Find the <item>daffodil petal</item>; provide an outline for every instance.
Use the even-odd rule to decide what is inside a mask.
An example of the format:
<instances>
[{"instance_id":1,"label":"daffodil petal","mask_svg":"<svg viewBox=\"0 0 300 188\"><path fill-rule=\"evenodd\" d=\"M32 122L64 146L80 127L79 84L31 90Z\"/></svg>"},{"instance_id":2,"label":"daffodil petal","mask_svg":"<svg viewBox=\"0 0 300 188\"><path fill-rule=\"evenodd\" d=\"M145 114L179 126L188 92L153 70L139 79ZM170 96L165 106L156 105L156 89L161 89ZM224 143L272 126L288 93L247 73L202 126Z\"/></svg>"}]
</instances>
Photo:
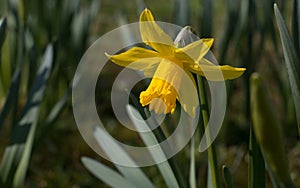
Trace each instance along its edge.
<instances>
[{"instance_id":1,"label":"daffodil petal","mask_svg":"<svg viewBox=\"0 0 300 188\"><path fill-rule=\"evenodd\" d=\"M150 46L154 49L161 54L166 55L174 54L173 53L175 49L173 41L170 36L165 33L155 21L153 16L150 10L146 9L141 13L140 18L140 30L142 41L146 44Z\"/></svg>"},{"instance_id":2,"label":"daffodil petal","mask_svg":"<svg viewBox=\"0 0 300 188\"><path fill-rule=\"evenodd\" d=\"M204 38L206 39L201 39L194 42L182 48L177 48L176 50L175 57L183 62L183 63L194 64L194 62L198 62L199 61L206 55L213 43L214 39L212 38Z\"/></svg>"},{"instance_id":3,"label":"daffodil petal","mask_svg":"<svg viewBox=\"0 0 300 188\"><path fill-rule=\"evenodd\" d=\"M177 98L180 103L182 108L192 117L194 118L196 114L196 110L199 104L198 98L196 97L195 96L197 96L197 91L196 84L192 75L189 71L185 73L189 76L185 76L183 80L182 79L181 87L178 92L179 93L179 97ZM195 91L196 95L194 96L191 96L191 91ZM193 83L191 85L190 81ZM190 80L186 80L189 79L191 79Z\"/></svg>"},{"instance_id":4,"label":"daffodil petal","mask_svg":"<svg viewBox=\"0 0 300 188\"><path fill-rule=\"evenodd\" d=\"M212 64L207 59L203 58L202 61L204 62L197 65L188 65L189 68L191 72L204 76L209 80L214 81L221 81L230 79L234 79L239 77L243 74L246 69L244 68L237 68L230 66L226 65L222 66L212 65L208 65L209 63Z\"/></svg>"},{"instance_id":5,"label":"daffodil petal","mask_svg":"<svg viewBox=\"0 0 300 188\"><path fill-rule=\"evenodd\" d=\"M146 76L152 76L154 73L156 68L161 60L158 53L154 51L138 47L134 47L125 52L115 55L110 55L106 53L105 54L112 62L123 67L131 68L131 69L143 71Z\"/></svg>"}]
</instances>

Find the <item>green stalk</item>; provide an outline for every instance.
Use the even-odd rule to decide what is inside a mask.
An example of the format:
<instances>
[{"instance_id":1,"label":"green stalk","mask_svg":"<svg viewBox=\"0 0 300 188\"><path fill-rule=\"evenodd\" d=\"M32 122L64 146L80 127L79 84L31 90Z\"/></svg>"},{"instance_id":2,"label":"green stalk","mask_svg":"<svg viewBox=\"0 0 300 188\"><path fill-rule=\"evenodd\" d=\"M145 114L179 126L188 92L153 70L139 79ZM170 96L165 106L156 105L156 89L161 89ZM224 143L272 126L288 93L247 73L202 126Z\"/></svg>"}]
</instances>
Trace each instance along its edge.
<instances>
[{"instance_id":1,"label":"green stalk","mask_svg":"<svg viewBox=\"0 0 300 188\"><path fill-rule=\"evenodd\" d=\"M252 124L250 127L250 132L249 151L249 156L248 175L248 187L251 188L261 188L265 187L265 163L262 155L261 150L256 140Z\"/></svg>"},{"instance_id":2,"label":"green stalk","mask_svg":"<svg viewBox=\"0 0 300 188\"><path fill-rule=\"evenodd\" d=\"M168 161L170 165L178 183L181 188L188 188L188 186L186 180L183 176L182 172L179 167L175 157L176 156L169 158ZM150 114L148 110L142 108L137 99L132 93L129 93L129 96L132 101L132 102L136 108L137 107L139 111L143 118L151 117L150 116ZM152 130L152 131L159 143L160 143L166 140L166 137L163 131L159 125L158 127ZM152 121L154 122L147 125L151 126L150 124L156 125L157 123L155 119L154 118L150 118L151 122ZM163 148L162 149L164 152Z\"/></svg>"},{"instance_id":3,"label":"green stalk","mask_svg":"<svg viewBox=\"0 0 300 188\"><path fill-rule=\"evenodd\" d=\"M201 124L205 127L202 127L204 131L206 129L208 124L209 118L209 113L208 106L205 89L204 85L204 81L202 77L198 75L197 76L197 82L199 94L201 110L203 124ZM220 188L221 186L219 178L221 176L219 176L217 160L216 152L214 146L213 142L208 149L208 155L210 170L212 182L212 186L215 188ZM208 132L207 136L206 134L207 143L211 143L210 138L210 133Z\"/></svg>"}]
</instances>

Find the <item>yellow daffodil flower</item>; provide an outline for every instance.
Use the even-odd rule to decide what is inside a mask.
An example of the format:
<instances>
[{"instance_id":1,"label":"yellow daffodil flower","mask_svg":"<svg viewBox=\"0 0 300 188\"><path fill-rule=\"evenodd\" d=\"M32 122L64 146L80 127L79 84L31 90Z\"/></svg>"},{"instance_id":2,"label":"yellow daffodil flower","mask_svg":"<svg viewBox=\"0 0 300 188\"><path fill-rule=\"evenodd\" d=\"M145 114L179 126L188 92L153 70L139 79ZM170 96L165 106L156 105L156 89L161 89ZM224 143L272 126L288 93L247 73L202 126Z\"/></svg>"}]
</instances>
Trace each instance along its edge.
<instances>
[{"instance_id":1,"label":"yellow daffodil flower","mask_svg":"<svg viewBox=\"0 0 300 188\"><path fill-rule=\"evenodd\" d=\"M206 55L213 43L213 39L211 38L197 40L181 48L176 46L170 36L165 33L155 21L153 16L149 9L145 9L140 16L140 32L142 41L147 45L154 49L152 50L139 47L134 47L123 53L115 55L110 55L106 54L109 59L116 64L133 69L143 71L146 76L153 77L151 82L146 91L141 92L140 97L140 103L144 106L149 105L149 109L154 111L158 114L164 113L165 114L169 113L173 114L176 106L176 99L179 100L182 106L188 114L194 117L196 108L198 105L198 101L193 100L185 101L180 101L179 94L178 92L184 92L184 94L189 96L190 88L178 89L181 87L186 87L187 84L183 83L183 74L187 74L192 80L194 82L191 72L204 76L209 80L214 81L222 81L228 79L233 79L241 76L245 70L244 68L236 68L229 66L216 66L203 56ZM157 98L162 100L156 100Z\"/></svg>"}]
</instances>

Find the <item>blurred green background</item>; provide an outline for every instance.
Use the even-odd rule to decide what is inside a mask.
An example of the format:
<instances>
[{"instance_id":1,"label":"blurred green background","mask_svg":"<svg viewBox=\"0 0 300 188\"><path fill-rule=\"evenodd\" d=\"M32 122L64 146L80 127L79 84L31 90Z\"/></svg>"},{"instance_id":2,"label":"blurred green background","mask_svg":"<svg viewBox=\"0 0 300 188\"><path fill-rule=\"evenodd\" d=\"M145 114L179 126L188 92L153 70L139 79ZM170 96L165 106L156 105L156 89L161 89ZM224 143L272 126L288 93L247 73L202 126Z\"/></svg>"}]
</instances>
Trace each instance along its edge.
<instances>
[{"instance_id":1,"label":"blurred green background","mask_svg":"<svg viewBox=\"0 0 300 188\"><path fill-rule=\"evenodd\" d=\"M251 124L250 91L249 81L251 73L256 72L260 74L271 97L273 108L278 117L284 136L285 149L288 156L291 177L297 187L300 187L300 150L296 114L291 90L278 29L273 10L273 3L277 4L290 31L297 55L299 55L298 23L295 19L299 14L296 1L250 0L168 0L162 1L152 0L29 0L1 0L0 5L0 109L0 133L1 183L17 181L16 179L24 179L25 187L103 187L107 186L88 172L80 161L81 156L88 156L103 162L109 166L114 167L91 150L81 137L74 121L71 100L71 84L77 65L85 51L97 38L124 23L138 22L140 12L146 7L152 11L156 20L173 23L182 26L191 25L200 37L215 37L215 42L212 50L220 63L248 69L241 78L227 82L228 105L222 129L215 142L219 165L224 164L229 167L236 187L244 187L248 186L249 128ZM99 113L107 123L111 134L118 134L121 141L135 144L137 137L125 129L116 129L118 123L114 118L110 103L109 87L121 68L113 65L100 75L99 79L107 79L107 85L99 85L97 89L100 94L96 100L101 109ZM206 184L207 166L207 154L196 152L196 161L197 185L202 187ZM189 170L189 146L188 146L176 156L183 173L187 178ZM147 167L142 169L158 187L165 187L156 167ZM266 187L273 187L267 175ZM198 138L196 144L200 143Z\"/></svg>"}]
</instances>

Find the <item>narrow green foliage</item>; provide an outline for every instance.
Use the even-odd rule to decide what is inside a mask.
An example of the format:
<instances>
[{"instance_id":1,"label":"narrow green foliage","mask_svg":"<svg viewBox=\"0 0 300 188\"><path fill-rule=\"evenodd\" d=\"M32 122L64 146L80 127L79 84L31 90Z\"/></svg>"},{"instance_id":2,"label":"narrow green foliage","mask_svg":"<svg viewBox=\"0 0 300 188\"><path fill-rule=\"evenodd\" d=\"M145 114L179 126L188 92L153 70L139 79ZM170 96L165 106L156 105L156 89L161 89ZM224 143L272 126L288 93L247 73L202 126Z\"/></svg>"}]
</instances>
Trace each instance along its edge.
<instances>
[{"instance_id":1,"label":"narrow green foliage","mask_svg":"<svg viewBox=\"0 0 300 188\"><path fill-rule=\"evenodd\" d=\"M280 186L289 187L293 184L290 178L288 170L288 160L284 148L283 136L281 128L279 123L278 116L274 113L274 108L260 77L258 73L254 73L251 77L251 113L253 125L253 133L251 133L251 139L250 144L252 144L252 151L253 157L255 156L255 148L259 149L260 147L267 165L274 174L281 184ZM263 164L255 164L255 158L253 158L253 172L254 177L260 172L264 172L260 168L257 172L254 168L258 168ZM257 185L253 185L253 187L257 187ZM257 139L257 144L256 141L254 139Z\"/></svg>"},{"instance_id":2,"label":"narrow green foliage","mask_svg":"<svg viewBox=\"0 0 300 188\"><path fill-rule=\"evenodd\" d=\"M212 185L213 188L217 188L221 187L220 178L218 169L217 158L216 152L214 147L214 143L212 143L208 149L207 148L208 154L209 170L207 171L211 174L207 175L211 178L211 182L210 181L207 183L211 183ZM207 128L209 117L208 103L207 102L206 93L203 79L201 76L197 75L197 82L199 95L200 101L201 111L202 115L202 119L204 127L203 130L204 130ZM206 136L207 140L207 143L211 143L210 138L210 134L208 131Z\"/></svg>"},{"instance_id":3,"label":"narrow green foliage","mask_svg":"<svg viewBox=\"0 0 300 188\"><path fill-rule=\"evenodd\" d=\"M1 18L0 21L0 52L2 47L5 37L6 31L6 29L7 23L6 18Z\"/></svg>"},{"instance_id":4,"label":"narrow green foliage","mask_svg":"<svg viewBox=\"0 0 300 188\"><path fill-rule=\"evenodd\" d=\"M230 171L226 165L223 165L223 177L225 185L225 188L233 188L233 182L232 177Z\"/></svg>"},{"instance_id":5,"label":"narrow green foliage","mask_svg":"<svg viewBox=\"0 0 300 188\"><path fill-rule=\"evenodd\" d=\"M6 18L1 18L0 21L0 103L1 103L2 98L4 94L3 77L2 71L3 73L2 64L2 47L5 39L6 33L6 29L7 23ZM1 128L1 124L0 126Z\"/></svg>"},{"instance_id":6,"label":"narrow green foliage","mask_svg":"<svg viewBox=\"0 0 300 188\"><path fill-rule=\"evenodd\" d=\"M281 14L276 4L274 4L274 10L277 23L278 26L281 39L281 43L282 43L285 60L291 88L293 96L296 111L296 115L298 124L298 132L300 137L300 64L299 57L292 41L285 23Z\"/></svg>"},{"instance_id":7,"label":"narrow green foliage","mask_svg":"<svg viewBox=\"0 0 300 188\"><path fill-rule=\"evenodd\" d=\"M298 7L298 0L293 0L293 4L292 8L293 6L292 15L292 36L295 48L295 49L299 55L299 26L300 28L299 23L300 19L298 19L298 17L300 13Z\"/></svg>"},{"instance_id":8,"label":"narrow green foliage","mask_svg":"<svg viewBox=\"0 0 300 188\"><path fill-rule=\"evenodd\" d=\"M84 166L95 176L99 179L106 183L108 185L114 188L121 188L119 187L126 188L135 188L136 186L129 181L118 173L105 165L101 163L87 157L82 157L81 160Z\"/></svg>"},{"instance_id":9,"label":"narrow green foliage","mask_svg":"<svg viewBox=\"0 0 300 188\"><path fill-rule=\"evenodd\" d=\"M139 132L139 134L146 146L150 147L154 145L158 145L159 143L152 131L144 132L142 131L144 130L140 130L140 127L146 126L150 128L152 126L147 125L145 121L137 121L137 119L142 120L143 120L142 116L140 115L138 111L131 106L127 106L127 109L129 116L133 122L137 131ZM162 147L158 152L159 153L154 152L150 152L151 156L155 162L157 156L164 156L164 162L157 164L157 166L163 177L168 187L173 188L179 187L179 185L170 165L167 158L166 159L164 152Z\"/></svg>"},{"instance_id":10,"label":"narrow green foliage","mask_svg":"<svg viewBox=\"0 0 300 188\"><path fill-rule=\"evenodd\" d=\"M114 165L117 167L117 168L125 177L127 179L131 182L138 187L152 188L154 187L150 181L146 176L141 169L137 167L137 165L131 157L114 139L110 137L107 132L102 129L104 128L95 127L94 134L94 136L97 142L102 149L111 161L117 163L122 160L127 166L123 166L119 164Z\"/></svg>"},{"instance_id":11,"label":"narrow green foliage","mask_svg":"<svg viewBox=\"0 0 300 188\"><path fill-rule=\"evenodd\" d=\"M180 187L184 188L187 187L187 184L179 167L176 160L175 161L175 157L173 157L168 159L168 163L169 163L176 178ZM151 127L157 125L157 121L153 118L149 118L149 124L148 124L152 130L152 131L155 136L155 137L159 143L163 142L166 138L166 137L163 131L159 125L157 128ZM143 109L139 103L137 99L134 95L130 94L130 98L133 103L137 108L139 112L144 119L146 119L151 116L150 115L149 111L147 109Z\"/></svg>"},{"instance_id":12,"label":"narrow green foliage","mask_svg":"<svg viewBox=\"0 0 300 188\"><path fill-rule=\"evenodd\" d=\"M189 1L187 0L176 0L175 3L175 8L173 13L174 15L175 21L174 23L180 26L185 26L189 24L190 12Z\"/></svg>"},{"instance_id":13,"label":"narrow green foliage","mask_svg":"<svg viewBox=\"0 0 300 188\"><path fill-rule=\"evenodd\" d=\"M252 125L250 128L249 151L249 156L248 175L248 187L251 188L264 188L265 186L265 164L260 147L257 142L255 136Z\"/></svg>"},{"instance_id":14,"label":"narrow green foliage","mask_svg":"<svg viewBox=\"0 0 300 188\"><path fill-rule=\"evenodd\" d=\"M190 143L190 169L189 176L190 188L194 188L198 187L196 185L196 178L195 161L195 139L196 138L192 137Z\"/></svg>"},{"instance_id":15,"label":"narrow green foliage","mask_svg":"<svg viewBox=\"0 0 300 188\"><path fill-rule=\"evenodd\" d=\"M46 136L49 131L51 131L57 120L67 105L68 99L69 99L71 94L72 88L70 85L69 87L63 96L54 106L50 111L49 115L47 116L45 121L43 125L40 126L42 126L42 130L40 134L37 136L37 140L41 141L36 143L34 143L38 146L43 143L42 141Z\"/></svg>"},{"instance_id":16,"label":"narrow green foliage","mask_svg":"<svg viewBox=\"0 0 300 188\"><path fill-rule=\"evenodd\" d=\"M220 64L224 64L226 54L229 48L229 43L232 39L234 36L235 31L236 27L235 26L238 20L238 6L239 4L235 1L237 0L227 0L227 13L226 22L225 26L224 31L222 34L222 38L220 44L220 57L219 55Z\"/></svg>"},{"instance_id":17,"label":"narrow green foliage","mask_svg":"<svg viewBox=\"0 0 300 188\"><path fill-rule=\"evenodd\" d=\"M6 186L22 187L24 183L27 170L32 150L33 142L37 125L39 112L39 107L44 95L44 91L46 86L47 81L49 77L52 66L53 60L53 49L52 45L49 45L45 53L44 57L43 62L40 68L26 103L22 111L18 122L13 131L9 146L5 150L4 154L0 168L0 175L1 179Z\"/></svg>"},{"instance_id":18,"label":"narrow green foliage","mask_svg":"<svg viewBox=\"0 0 300 188\"><path fill-rule=\"evenodd\" d=\"M206 38L212 37L213 25L213 11L214 13L213 6L213 1L209 0L202 0L201 3L202 3L202 7L201 24L200 30L201 34L201 37Z\"/></svg>"}]
</instances>

